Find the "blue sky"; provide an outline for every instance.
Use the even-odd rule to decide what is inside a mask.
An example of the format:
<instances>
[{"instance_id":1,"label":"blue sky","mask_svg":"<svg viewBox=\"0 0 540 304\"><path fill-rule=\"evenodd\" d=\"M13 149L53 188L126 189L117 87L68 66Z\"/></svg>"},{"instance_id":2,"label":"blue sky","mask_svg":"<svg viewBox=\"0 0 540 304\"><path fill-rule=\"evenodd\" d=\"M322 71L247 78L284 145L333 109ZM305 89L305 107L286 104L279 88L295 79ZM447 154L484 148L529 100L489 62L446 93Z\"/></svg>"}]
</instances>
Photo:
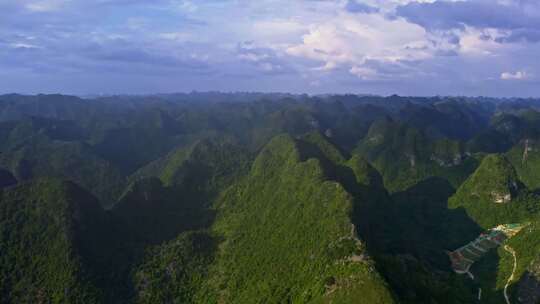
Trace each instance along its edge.
<instances>
[{"instance_id":1,"label":"blue sky","mask_svg":"<svg viewBox=\"0 0 540 304\"><path fill-rule=\"evenodd\" d=\"M348 93L422 95L540 96L540 0L285 0L151 0L0 0L0 92L93 94L130 93L136 94L218 90L223 91L272 91L302 93Z\"/></svg>"}]
</instances>

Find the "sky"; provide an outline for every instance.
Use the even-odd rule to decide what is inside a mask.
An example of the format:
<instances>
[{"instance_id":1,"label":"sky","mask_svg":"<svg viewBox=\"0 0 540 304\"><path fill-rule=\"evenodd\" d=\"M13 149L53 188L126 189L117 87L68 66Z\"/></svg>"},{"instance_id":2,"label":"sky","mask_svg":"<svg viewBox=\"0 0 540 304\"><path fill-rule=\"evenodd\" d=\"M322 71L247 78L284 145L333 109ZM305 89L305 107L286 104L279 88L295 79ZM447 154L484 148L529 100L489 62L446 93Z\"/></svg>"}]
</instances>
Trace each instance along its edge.
<instances>
[{"instance_id":1,"label":"sky","mask_svg":"<svg viewBox=\"0 0 540 304\"><path fill-rule=\"evenodd\" d=\"M205 91L247 91L321 94L325 93L390 94L425 96L432 95L518 97L540 97L540 0L225 0L0 0L0 93L135 94Z\"/></svg>"}]
</instances>

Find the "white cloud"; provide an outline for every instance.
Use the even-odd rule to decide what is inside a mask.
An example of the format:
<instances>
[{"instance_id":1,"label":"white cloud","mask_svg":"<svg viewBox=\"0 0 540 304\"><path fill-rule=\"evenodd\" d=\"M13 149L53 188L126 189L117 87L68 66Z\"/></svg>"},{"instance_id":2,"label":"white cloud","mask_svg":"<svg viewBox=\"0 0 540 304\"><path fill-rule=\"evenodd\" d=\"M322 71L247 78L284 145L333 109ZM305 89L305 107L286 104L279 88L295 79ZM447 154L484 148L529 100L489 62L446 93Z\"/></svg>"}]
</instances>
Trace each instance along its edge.
<instances>
[{"instance_id":1,"label":"white cloud","mask_svg":"<svg viewBox=\"0 0 540 304\"><path fill-rule=\"evenodd\" d=\"M50 12L58 10L64 6L65 5L71 2L71 0L42 0L38 1L30 1L24 5L25 8L30 11L35 12Z\"/></svg>"},{"instance_id":2,"label":"white cloud","mask_svg":"<svg viewBox=\"0 0 540 304\"><path fill-rule=\"evenodd\" d=\"M375 61L391 63L402 61L412 61L430 58L434 55L436 46L423 28L409 23L401 19L389 20L380 15L365 15L360 18L354 15L343 13L323 23L312 25L310 31L302 37L302 42L288 47L285 51L289 55L308 59L320 63L320 67L314 70L329 71L344 67L357 76L366 72L368 67L361 68L368 61Z\"/></svg>"},{"instance_id":3,"label":"white cloud","mask_svg":"<svg viewBox=\"0 0 540 304\"><path fill-rule=\"evenodd\" d=\"M247 60L245 61L257 62L262 61L269 58L269 55L265 54L247 53L241 53L243 54L239 54L238 57L240 59Z\"/></svg>"},{"instance_id":4,"label":"white cloud","mask_svg":"<svg viewBox=\"0 0 540 304\"><path fill-rule=\"evenodd\" d=\"M194 13L198 10L198 6L191 1L187 1L185 0L183 1L175 1L173 2L173 6L179 10L186 13Z\"/></svg>"},{"instance_id":5,"label":"white cloud","mask_svg":"<svg viewBox=\"0 0 540 304\"><path fill-rule=\"evenodd\" d=\"M257 33L266 37L282 37L280 38L286 37L290 35L298 35L307 30L309 28L305 25L296 20L290 19L291 20L283 19L272 19L270 20L266 20L256 21L253 25L253 31Z\"/></svg>"},{"instance_id":6,"label":"white cloud","mask_svg":"<svg viewBox=\"0 0 540 304\"><path fill-rule=\"evenodd\" d=\"M259 65L259 68L263 71L269 72L278 71L282 69L283 68L279 65L275 65L268 62L264 62Z\"/></svg>"},{"instance_id":7,"label":"white cloud","mask_svg":"<svg viewBox=\"0 0 540 304\"><path fill-rule=\"evenodd\" d=\"M11 48L18 49L37 49L41 47L32 44L24 43L12 43L9 45Z\"/></svg>"},{"instance_id":8,"label":"white cloud","mask_svg":"<svg viewBox=\"0 0 540 304\"><path fill-rule=\"evenodd\" d=\"M79 66L81 70L100 70L103 59L93 56L99 50L133 48L141 51L114 57L122 68L128 54L134 61L141 56L149 66L156 65L155 74L169 75L178 69L163 69L167 60L179 58L183 65L208 67L209 75L251 75L254 83L261 77L270 77L276 84L271 87L280 89L279 81L285 79L286 88L327 91L364 89L375 93L444 94L527 94L538 91L532 82L517 80L536 79L540 66L536 58L540 48L540 43L523 43L520 39L501 43L511 33L504 29L471 27L467 26L448 29L426 29L397 15L396 6L413 2L432 2L436 0L354 0L378 8L378 14L347 13L345 0L308 1L263 0L257 1L237 0L223 1L165 0L0 0L0 22L4 19L4 27L0 29L0 47L24 59L20 61L39 70L45 67ZM231 78L223 80L220 85L237 88L246 84ZM137 75L138 65L126 64L124 70L130 75ZM532 8L525 10L529 16L540 16L539 6L531 4ZM497 81L482 82L488 79L505 79L507 86L489 87ZM518 0L492 0L508 6ZM193 80L192 72L179 75L182 79ZM194 84L211 83L208 88L212 90L213 81L188 82ZM39 18L28 18L28 13L39 13ZM509 91L511 86L521 85L520 90ZM531 86L530 92L522 90L526 85ZM37 47L37 51L22 52Z\"/></svg>"},{"instance_id":9,"label":"white cloud","mask_svg":"<svg viewBox=\"0 0 540 304\"><path fill-rule=\"evenodd\" d=\"M377 77L377 73L374 69L362 67L353 66L350 70L350 73L364 80L371 80L376 78Z\"/></svg>"},{"instance_id":10,"label":"white cloud","mask_svg":"<svg viewBox=\"0 0 540 304\"><path fill-rule=\"evenodd\" d=\"M524 71L517 71L513 73L511 72L504 72L500 75L500 79L505 80L524 80L529 79L531 75L528 73Z\"/></svg>"},{"instance_id":11,"label":"white cloud","mask_svg":"<svg viewBox=\"0 0 540 304\"><path fill-rule=\"evenodd\" d=\"M136 17L132 17L127 19L126 24L127 28L134 31L141 30L148 26L148 22L149 23L147 18Z\"/></svg>"},{"instance_id":12,"label":"white cloud","mask_svg":"<svg viewBox=\"0 0 540 304\"><path fill-rule=\"evenodd\" d=\"M498 30L485 30L481 31L471 28L467 28L465 32L460 33L460 51L465 54L470 55L489 56L497 53L497 50L503 47L492 39L482 39L482 35L488 35L491 37L495 37L499 35Z\"/></svg>"},{"instance_id":13,"label":"white cloud","mask_svg":"<svg viewBox=\"0 0 540 304\"><path fill-rule=\"evenodd\" d=\"M166 33L161 33L157 35L159 38L176 42L181 42L179 43L186 42L196 40L192 33L186 32L164 32Z\"/></svg>"}]
</instances>

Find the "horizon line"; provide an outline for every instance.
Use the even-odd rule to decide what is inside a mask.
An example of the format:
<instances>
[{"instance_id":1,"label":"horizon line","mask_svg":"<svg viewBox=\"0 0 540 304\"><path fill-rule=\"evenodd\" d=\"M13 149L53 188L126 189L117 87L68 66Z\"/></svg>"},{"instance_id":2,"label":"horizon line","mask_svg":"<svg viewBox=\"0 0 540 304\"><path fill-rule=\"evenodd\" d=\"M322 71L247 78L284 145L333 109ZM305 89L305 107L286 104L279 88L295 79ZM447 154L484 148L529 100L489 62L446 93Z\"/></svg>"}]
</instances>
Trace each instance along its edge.
<instances>
[{"instance_id":1,"label":"horizon line","mask_svg":"<svg viewBox=\"0 0 540 304\"><path fill-rule=\"evenodd\" d=\"M389 98L393 97L406 98L459 98L478 99L515 100L540 100L540 96L518 97L520 96L497 96L475 95L409 95L391 94L387 95L364 93L354 93L350 92L342 93L299 93L279 91L229 91L211 90L203 91L193 90L191 91L157 92L147 93L76 93L48 92L44 93L40 92L0 92L0 96L16 95L23 96L38 96L42 95L47 96L56 95L77 97L83 99L88 99L110 97L139 97L160 96L210 94L237 95L243 94L264 95L288 95L297 97L306 96L310 98L321 97L335 97L350 96L366 98L368 97L381 98Z\"/></svg>"}]
</instances>

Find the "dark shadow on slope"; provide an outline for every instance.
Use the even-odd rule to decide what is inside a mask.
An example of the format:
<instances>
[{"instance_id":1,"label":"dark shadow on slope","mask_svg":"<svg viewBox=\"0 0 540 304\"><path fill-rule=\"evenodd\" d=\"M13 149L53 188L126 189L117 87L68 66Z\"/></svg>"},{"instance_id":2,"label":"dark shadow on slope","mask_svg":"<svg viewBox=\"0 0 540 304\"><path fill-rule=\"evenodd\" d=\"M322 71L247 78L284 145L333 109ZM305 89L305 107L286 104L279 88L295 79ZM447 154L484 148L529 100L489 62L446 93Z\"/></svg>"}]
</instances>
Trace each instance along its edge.
<instances>
[{"instance_id":1,"label":"dark shadow on slope","mask_svg":"<svg viewBox=\"0 0 540 304\"><path fill-rule=\"evenodd\" d=\"M299 139L296 143L299 149L301 161L305 161L311 158L314 158L320 161L320 164L324 172L325 177L331 180L339 182L348 192L352 194L359 193L361 190L360 185L357 184L355 175L351 168L348 167L330 159L332 156L327 155L322 151L320 147L313 143ZM332 146L339 155L339 157L344 157L345 153L335 146L334 146L324 137L328 144Z\"/></svg>"},{"instance_id":2,"label":"dark shadow on slope","mask_svg":"<svg viewBox=\"0 0 540 304\"><path fill-rule=\"evenodd\" d=\"M296 142L300 152L300 158L304 161L310 158L318 159L327 179L339 182L353 197L354 201L351 219L357 228L360 238L366 242L368 251L375 259L378 270L384 276L400 299L405 303L457 303L471 303L476 296L477 290L467 277L455 274L451 269L446 250L452 250L475 238L481 230L467 215L462 209L452 210L447 209L447 200L455 191L446 179L432 177L404 191L390 196L384 188L380 176L372 176L376 171L368 164L357 172L342 160L335 162L339 158L328 149L323 150L316 144L300 140ZM368 176L368 183L357 175L368 169L373 169Z\"/></svg>"},{"instance_id":3,"label":"dark shadow on slope","mask_svg":"<svg viewBox=\"0 0 540 304\"><path fill-rule=\"evenodd\" d=\"M166 185L159 177L163 168L145 177L140 177L130 184L114 207L107 212L110 220L109 227L108 244L105 249L95 254L96 269L105 269L102 273L108 300L110 303L124 302L128 299L135 299L143 303L152 303L146 300L148 290L153 295L164 295L161 291L169 293L176 288L170 285L160 291L154 280L168 281L181 280L189 281L192 273L183 273L183 268L195 267L195 272L199 272L204 268L196 254L191 261L188 253L184 254L182 250L195 251L205 249L201 254L205 260L212 259L216 246L206 246L208 242L204 241L205 246L199 246L201 242L193 240L194 236L211 239L216 243L220 242L206 231L214 221L216 215L212 205L222 190L226 189L237 178L245 173L244 154L228 146L215 145L210 142L204 142L196 145L190 157L178 166L173 163L173 172ZM177 302L172 298L164 297L153 302ZM174 252L185 255L181 260L170 256ZM156 272L149 271L146 267L151 264ZM170 257L172 266L165 265ZM171 277L170 273L178 273ZM150 278L148 282L143 277ZM137 277L138 272L142 277ZM188 300L182 302L192 302Z\"/></svg>"},{"instance_id":4,"label":"dark shadow on slope","mask_svg":"<svg viewBox=\"0 0 540 304\"><path fill-rule=\"evenodd\" d=\"M529 271L527 271L522 278L518 284L516 292L519 299L521 303L526 304L535 304L540 303L540 277L537 275L535 275Z\"/></svg>"},{"instance_id":5,"label":"dark shadow on slope","mask_svg":"<svg viewBox=\"0 0 540 304\"><path fill-rule=\"evenodd\" d=\"M396 193L390 196L383 186L381 178L370 178L375 182L368 186L358 183L354 171L349 167L335 163L328 159L316 145L305 142L299 142L302 159L315 158L319 160L327 178L337 181L353 196L355 200L352 216L352 220L355 225L361 238L367 242L368 248L373 253L407 254L445 270L449 270L449 262L445 251L455 249L476 238L482 230L466 213L464 209L448 209L447 204L448 199L454 194L455 190L447 180L439 177L431 177L424 180L404 191Z\"/></svg>"},{"instance_id":6,"label":"dark shadow on slope","mask_svg":"<svg viewBox=\"0 0 540 304\"><path fill-rule=\"evenodd\" d=\"M446 251L455 249L474 239L482 230L462 209L450 210L447 206L447 200L454 193L454 189L446 179L434 177L423 181L404 191L389 196L384 189L365 188L356 196L357 201L354 212L354 220L362 237L367 243L369 251L374 257L377 263L377 267L404 303L416 303L443 302L450 303L461 302L466 303L471 301L476 295L477 290L467 277L453 273Z\"/></svg>"},{"instance_id":7,"label":"dark shadow on slope","mask_svg":"<svg viewBox=\"0 0 540 304\"><path fill-rule=\"evenodd\" d=\"M454 189L446 179L434 177L425 180L406 190L392 195L394 203L393 214L395 231L391 235L403 235L407 238L395 238L396 247L392 248L394 252L408 253L439 267L444 268L448 260L445 251L454 249L477 237L482 230L462 209L450 210L447 206L447 199L454 194Z\"/></svg>"},{"instance_id":8,"label":"dark shadow on slope","mask_svg":"<svg viewBox=\"0 0 540 304\"><path fill-rule=\"evenodd\" d=\"M401 254L409 254L424 261L427 261L443 269L449 269L448 257L444 251L452 250L477 237L482 230L462 209L450 210L447 206L447 199L454 194L455 190L447 180L439 177L431 177L402 192L396 193L390 196L382 184L382 180L380 176L371 177L372 184L368 186L358 183L356 175L350 167L332 162L315 144L302 141L299 144L302 160L315 158L319 160L327 178L339 182L354 198L355 202L353 207L352 220L357 227L358 232L362 239L366 241L370 252Z\"/></svg>"},{"instance_id":9,"label":"dark shadow on slope","mask_svg":"<svg viewBox=\"0 0 540 304\"><path fill-rule=\"evenodd\" d=\"M185 188L181 186L171 187L165 187L158 178L146 178L133 183L126 193L111 211L118 218L137 241L144 245L156 244L173 239L182 232L189 230L196 230L205 228L213 222L214 214L208 207L208 200L212 199L205 193L201 193L195 189Z\"/></svg>"},{"instance_id":10,"label":"dark shadow on slope","mask_svg":"<svg viewBox=\"0 0 540 304\"><path fill-rule=\"evenodd\" d=\"M500 260L501 258L496 250L490 250L484 257L474 264L472 266L470 271L475 275L474 284L476 284L482 288L482 303L498 303L502 304L506 303L504 298L503 289L501 288L497 289L497 279L500 268ZM505 277L503 281L507 281Z\"/></svg>"},{"instance_id":11,"label":"dark shadow on slope","mask_svg":"<svg viewBox=\"0 0 540 304\"><path fill-rule=\"evenodd\" d=\"M17 180L16 179L11 172L5 169L0 168L0 189L3 189L7 187L13 186L17 184Z\"/></svg>"},{"instance_id":12,"label":"dark shadow on slope","mask_svg":"<svg viewBox=\"0 0 540 304\"><path fill-rule=\"evenodd\" d=\"M129 299L136 299L140 293L140 281L135 281L134 271L149 263L153 263L158 267L166 267L167 265L159 264L160 255L153 257L148 251L156 253L179 249L175 247L179 237L186 233L194 231L201 231L210 226L215 217L215 213L208 206L209 195L180 187L164 187L158 178L147 178L134 183L114 208L106 213L99 224L93 225L92 239L86 242L87 246L84 254L85 262L91 269L96 270L93 275L98 286L104 292L105 303L131 303ZM175 262L175 267L183 268L183 263L195 263L186 258ZM163 269L157 267L154 276L160 276L167 272ZM152 292L156 292L154 286L147 286ZM203 253L210 258L211 252ZM207 232L199 232L200 236ZM170 271L180 271L176 268ZM169 280L163 276L162 280ZM201 270L202 265L198 265Z\"/></svg>"}]
</instances>

